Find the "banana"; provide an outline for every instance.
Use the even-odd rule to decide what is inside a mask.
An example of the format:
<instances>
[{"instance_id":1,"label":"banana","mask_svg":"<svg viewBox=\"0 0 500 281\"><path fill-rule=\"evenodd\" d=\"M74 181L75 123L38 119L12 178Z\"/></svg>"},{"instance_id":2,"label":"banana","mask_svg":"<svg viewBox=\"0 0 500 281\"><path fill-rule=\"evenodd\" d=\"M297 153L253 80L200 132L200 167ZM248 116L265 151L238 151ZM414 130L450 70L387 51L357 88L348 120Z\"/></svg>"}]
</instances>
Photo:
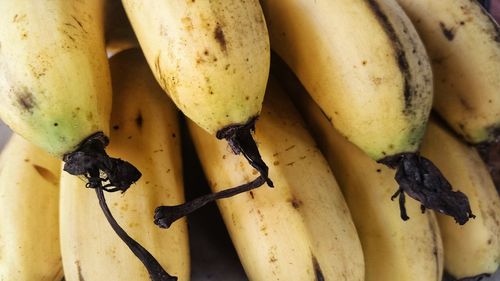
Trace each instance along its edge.
<instances>
[{"instance_id":1,"label":"banana","mask_svg":"<svg viewBox=\"0 0 500 281\"><path fill-rule=\"evenodd\" d=\"M463 143L452 133L446 129L438 122L430 121L421 149L423 155L435 162L454 186L468 194L472 210L476 210L476 219L463 226L456 225L447 217L438 214L438 220L444 244L445 268L450 274L459 279L468 277L473 280L479 280L479 276L484 276L492 274L500 267L500 199L488 171L474 147L469 147Z\"/></svg>"},{"instance_id":2,"label":"banana","mask_svg":"<svg viewBox=\"0 0 500 281\"><path fill-rule=\"evenodd\" d=\"M3 15L0 20L0 40L1 44L0 55L0 94L3 101L0 105L0 118L17 133L54 155L60 157L75 150L82 140L100 131L108 135L111 104L111 85L104 45L103 14L103 0L68 1L62 0L37 2L22 0L20 1L1 1L0 6Z\"/></svg>"},{"instance_id":3,"label":"banana","mask_svg":"<svg viewBox=\"0 0 500 281\"><path fill-rule=\"evenodd\" d=\"M3 14L0 20L0 79L0 118L14 131L51 154L63 159L65 163L64 170L74 175L84 175L91 181L101 180L99 176L92 178L88 176L89 170L98 169L105 173L112 183L123 191L140 178L140 173L130 164L122 160L109 158L104 150L108 142L110 112L111 108L111 85L108 61L105 53L103 20L105 2L100 0L67 1L61 0L36 2L25 0L18 1L1 1L0 8ZM127 170L128 174L119 176L120 170Z\"/></svg>"},{"instance_id":4,"label":"banana","mask_svg":"<svg viewBox=\"0 0 500 281\"><path fill-rule=\"evenodd\" d=\"M434 77L434 108L453 130L470 142L475 144L493 140L500 135L500 69L500 28L493 18L483 9L478 1L460 0L449 0L439 1L425 0L419 1L397 0L413 22L428 51L431 60Z\"/></svg>"},{"instance_id":5,"label":"banana","mask_svg":"<svg viewBox=\"0 0 500 281\"><path fill-rule=\"evenodd\" d=\"M17 280L30 281L61 281L63 274L59 241L59 222L58 218L59 182L61 161L51 156L41 149L28 142L21 137L14 134L0 156L0 214L2 214L0 221L0 280L5 281Z\"/></svg>"},{"instance_id":6,"label":"banana","mask_svg":"<svg viewBox=\"0 0 500 281\"><path fill-rule=\"evenodd\" d=\"M347 0L331 1L325 0L311 1L301 0L279 1L262 0L262 5L268 24L272 47L293 71L336 129L346 138L375 160L397 170L395 178L399 185L396 194L402 203L406 194L419 201L427 208L440 211L454 217L458 223L463 224L473 217L465 194L453 191L450 185L435 166L427 159L422 158L417 152L425 129L432 105L432 75L430 63L423 44L411 22L395 0ZM403 202L401 208L401 219L408 219ZM441 196L437 193L444 193L448 196Z\"/></svg>"},{"instance_id":7,"label":"banana","mask_svg":"<svg viewBox=\"0 0 500 281\"><path fill-rule=\"evenodd\" d=\"M270 174L277 186L273 189L257 189L225 200L217 201L221 213L244 268L250 280L364 280L364 264L361 246L347 207L333 175L325 160L316 147L312 137L308 134L300 117L277 84L271 78L262 112L255 135L265 161L273 164ZM221 191L222 187L249 180L258 172L245 165L243 160L230 153L224 143L213 138L190 120L188 127L208 180L213 191Z\"/></svg>"},{"instance_id":8,"label":"banana","mask_svg":"<svg viewBox=\"0 0 500 281\"><path fill-rule=\"evenodd\" d=\"M267 179L268 167L262 161L255 143L252 138L251 132L261 109L269 72L270 60L269 38L263 14L258 0L239 1L235 0L208 0L188 1L180 0L158 1L124 0L122 2L146 58L158 82L184 114L208 132L220 139L227 139L235 154L242 153L255 168ZM268 184L273 185L269 179Z\"/></svg>"},{"instance_id":9,"label":"banana","mask_svg":"<svg viewBox=\"0 0 500 281\"><path fill-rule=\"evenodd\" d=\"M401 153L416 151L423 135L432 104L432 76L430 64L424 47L410 21L394 0L340 0L336 1L320 0L316 1L298 0L280 1L262 0L262 5L268 24L272 49L281 57L297 76L314 100L326 114L334 127L343 135L376 160Z\"/></svg>"},{"instance_id":10,"label":"banana","mask_svg":"<svg viewBox=\"0 0 500 281\"><path fill-rule=\"evenodd\" d=\"M348 205L361 241L365 258L366 281L393 280L416 281L420 280L433 281L441 281L443 272L443 248L439 229L434 212L429 212L420 216L420 207L416 201L407 202L407 207L412 219L405 222L400 219L394 204L389 204L385 201L390 198L396 185L393 179L395 171L378 163L332 128L328 120L310 97L304 92L295 91L293 96L295 103L301 111L310 129L334 172Z\"/></svg>"},{"instance_id":11,"label":"banana","mask_svg":"<svg viewBox=\"0 0 500 281\"><path fill-rule=\"evenodd\" d=\"M182 220L173 225L168 232L155 227L151 220L153 208L161 204L178 204L184 202L180 149L179 126L177 120L177 110L171 101L165 96L153 77L145 60L137 48L121 52L110 59L115 97L113 104L111 143L109 147L110 154L127 157L136 163L143 173L143 179L123 196L114 193L109 195L108 201L115 211L117 219L138 241L145 246L168 272L177 276L181 280L189 280L190 271L188 238L186 220ZM61 242L64 270L67 280L148 280L148 273L121 242L116 239L106 221L99 213L98 206L93 193L84 189L84 182L75 177L64 174L61 180L62 187L60 208L61 212ZM156 280L177 280L175 279L151 279Z\"/></svg>"}]
</instances>

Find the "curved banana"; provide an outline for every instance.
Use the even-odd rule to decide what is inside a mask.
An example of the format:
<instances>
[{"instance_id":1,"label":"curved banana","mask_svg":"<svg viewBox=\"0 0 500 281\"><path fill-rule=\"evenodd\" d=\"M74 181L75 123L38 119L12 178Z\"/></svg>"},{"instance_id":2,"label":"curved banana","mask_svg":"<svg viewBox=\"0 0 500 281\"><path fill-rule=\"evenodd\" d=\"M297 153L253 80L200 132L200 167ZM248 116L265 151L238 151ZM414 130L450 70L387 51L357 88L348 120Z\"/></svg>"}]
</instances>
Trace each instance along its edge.
<instances>
[{"instance_id":1,"label":"curved banana","mask_svg":"<svg viewBox=\"0 0 500 281\"><path fill-rule=\"evenodd\" d=\"M431 59L434 76L434 85L435 91L434 108L452 128L469 142L476 143L491 141L500 135L500 28L493 18L483 9L478 1L458 0L445 0L441 1L425 0L418 1L404 0L397 0L411 19L424 43Z\"/></svg>"},{"instance_id":2,"label":"curved banana","mask_svg":"<svg viewBox=\"0 0 500 281\"><path fill-rule=\"evenodd\" d=\"M126 157L136 163L143 173L143 179L139 182L123 196L115 193L109 195L107 201L112 208L118 221L140 244L144 245L170 274L178 276L179 280L189 280L190 268L187 228L186 221L182 220L176 223L167 232L155 227L152 221L154 207L163 204L178 204L184 202L184 198L181 163L179 129L177 119L177 111L175 107L157 84L139 50L133 49L119 53L110 59L115 95L113 106L111 141L109 153L118 157ZM80 280L80 276L86 280L148 280L148 273L123 243L117 239L100 212L94 193L84 188L84 182L75 177L62 175L61 205L61 240L64 269L67 281Z\"/></svg>"},{"instance_id":3,"label":"curved banana","mask_svg":"<svg viewBox=\"0 0 500 281\"><path fill-rule=\"evenodd\" d=\"M394 0L340 0L336 1L322 0L313 1L305 0L274 1L263 0L262 5L268 24L271 41L271 46L294 72L312 97L325 113L332 124L340 133L376 160L401 153L416 151L423 135L432 103L432 76L430 64L424 47L410 21Z\"/></svg>"},{"instance_id":4,"label":"curved banana","mask_svg":"<svg viewBox=\"0 0 500 281\"><path fill-rule=\"evenodd\" d=\"M436 167L417 153L426 125L432 104L432 76L430 64L425 49L409 19L395 0L345 0L333 1L323 0L313 1L301 0L279 1L262 0L263 9L269 24L272 48L280 55L293 71L336 129L349 140L378 162L397 170L395 178L399 185L395 195L399 196L402 220L408 219L404 205L404 195L408 195L422 203L427 208L437 210L454 217L458 223L464 224L473 216L465 195L460 192L455 192Z\"/></svg>"},{"instance_id":5,"label":"curved banana","mask_svg":"<svg viewBox=\"0 0 500 281\"><path fill-rule=\"evenodd\" d=\"M304 93L294 96L297 105L300 109L310 129L331 166L345 197L350 210L360 238L365 258L366 281L393 280L417 281L421 280L432 281L441 281L443 272L443 248L439 229L434 213L427 211L425 215L420 215L420 205L415 201L407 202L407 208L412 220L404 222L400 219L397 210L394 205L387 202L396 187L394 180L395 171L376 162L332 128L328 120L310 97Z\"/></svg>"},{"instance_id":6,"label":"curved banana","mask_svg":"<svg viewBox=\"0 0 500 281\"><path fill-rule=\"evenodd\" d=\"M499 269L500 263L500 199L486 167L475 149L464 144L441 124L430 121L421 149L422 153L438 165L444 174L454 186L468 194L471 207L476 212L476 218L464 226L458 226L450 218L437 214L443 240L445 257L445 269L456 278L462 278L492 274Z\"/></svg>"},{"instance_id":7,"label":"curved banana","mask_svg":"<svg viewBox=\"0 0 500 281\"><path fill-rule=\"evenodd\" d=\"M1 44L0 59L0 97L3 101L0 105L0 117L11 129L39 147L60 158L65 162L64 170L74 175L84 175L91 181L101 180L100 176L88 177L90 170L98 169L112 179L111 183L123 191L140 178L140 173L130 164L122 160L109 158L104 150L108 143L109 123L111 104L111 84L108 63L105 50L103 21L105 1L98 0L33 2L28 0L1 1L0 8L3 14L0 20L0 40ZM130 173L125 177L116 175L126 168Z\"/></svg>"},{"instance_id":8,"label":"curved banana","mask_svg":"<svg viewBox=\"0 0 500 281\"><path fill-rule=\"evenodd\" d=\"M20 1L0 1L0 8L3 15L0 19L0 40L1 44L0 59L0 95L3 101L0 105L0 118L14 131L50 153L61 158L66 154L74 151L83 140L98 132L109 133L109 122L111 106L111 84L108 64L105 51L103 23L104 1L98 0L70 1L62 0L37 2L22 0Z\"/></svg>"},{"instance_id":9,"label":"curved banana","mask_svg":"<svg viewBox=\"0 0 500 281\"><path fill-rule=\"evenodd\" d=\"M47 281L61 281L63 274L59 241L59 221L58 217L59 183L61 161L49 155L44 151L28 142L14 133L0 156L0 258L0 280Z\"/></svg>"},{"instance_id":10,"label":"curved banana","mask_svg":"<svg viewBox=\"0 0 500 281\"><path fill-rule=\"evenodd\" d=\"M321 153L316 148L313 139L308 134L300 117L277 84L271 78L266 98L255 136L265 161L273 164L270 174L275 183L275 189L258 189L231 198L218 201L219 208L244 268L250 280L364 280L364 266L361 246L347 207L333 175ZM231 154L225 144L212 138L202 129L190 121L188 126L204 170L214 191L221 191L224 186L231 186L254 177L257 172L244 164L243 160Z\"/></svg>"},{"instance_id":11,"label":"curved banana","mask_svg":"<svg viewBox=\"0 0 500 281\"><path fill-rule=\"evenodd\" d=\"M180 0L158 1L122 0L123 4L142 49L158 82L184 114L212 135L227 139L236 154L242 153L263 176L267 179L268 167L261 161L259 153L250 133L254 128L255 121L261 109L269 72L270 58L269 40L263 14L258 0L237 1L233 0L208 0L188 1Z\"/></svg>"}]
</instances>

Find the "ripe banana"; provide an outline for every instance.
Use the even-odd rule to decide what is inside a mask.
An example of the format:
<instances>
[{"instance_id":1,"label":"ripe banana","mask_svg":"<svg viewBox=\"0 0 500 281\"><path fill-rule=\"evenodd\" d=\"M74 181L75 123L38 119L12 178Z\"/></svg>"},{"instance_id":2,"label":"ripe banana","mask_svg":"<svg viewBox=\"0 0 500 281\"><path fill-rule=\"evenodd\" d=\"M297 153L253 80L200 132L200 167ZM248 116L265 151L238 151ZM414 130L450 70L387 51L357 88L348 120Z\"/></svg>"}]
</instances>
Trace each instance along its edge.
<instances>
[{"instance_id":1,"label":"ripe banana","mask_svg":"<svg viewBox=\"0 0 500 281\"><path fill-rule=\"evenodd\" d=\"M59 242L59 222L58 217L59 181L61 162L41 149L31 144L18 135L13 135L4 149L0 157L0 212L1 216L0 223L0 280L5 281L15 280L32 281L60 281L63 275Z\"/></svg>"},{"instance_id":2,"label":"ripe banana","mask_svg":"<svg viewBox=\"0 0 500 281\"><path fill-rule=\"evenodd\" d=\"M434 77L434 85L435 91L434 108L456 132L472 143L479 143L493 140L500 135L500 78L500 28L494 20L477 1L461 0L445 0L441 1L425 0L418 1L404 0L397 0L413 22L428 51L431 60Z\"/></svg>"},{"instance_id":3,"label":"ripe banana","mask_svg":"<svg viewBox=\"0 0 500 281\"><path fill-rule=\"evenodd\" d=\"M111 104L111 87L108 64L105 51L103 21L104 1L98 0L68 1L64 0L38 1L21 0L19 1L0 1L0 8L2 15L0 22L0 77L0 117L11 129L39 147L64 160L65 164L64 170L72 174L88 176L89 170L96 169L103 171L117 188L125 190L140 177L140 172L127 163L118 159L110 159L103 149L108 144L109 123ZM116 174L125 169L131 173L125 177L120 177ZM88 178L95 181L101 178Z\"/></svg>"},{"instance_id":4,"label":"ripe banana","mask_svg":"<svg viewBox=\"0 0 500 281\"><path fill-rule=\"evenodd\" d=\"M184 201L181 164L179 131L177 119L177 111L175 107L157 84L139 49L125 50L110 59L115 97L113 104L111 143L109 147L110 154L129 158L143 171L143 179L123 196L116 194L109 195L108 202L116 211L117 220L142 244L149 249L167 271L178 276L180 280L189 280L190 269L186 220L179 221L166 232L155 227L151 220L153 209L160 204L178 204ZM105 220L99 213L98 206L93 193L83 188L84 182L75 177L63 175L62 179L61 206L61 240L64 269L66 280L104 280L148 280L148 273L121 242L117 240Z\"/></svg>"},{"instance_id":5,"label":"ripe banana","mask_svg":"<svg viewBox=\"0 0 500 281\"><path fill-rule=\"evenodd\" d=\"M270 59L269 39L263 14L258 0L239 1L235 0L206 0L188 1L180 0L158 1L124 0L122 2L143 51L158 82L184 114L208 132L220 139L227 139L231 147L236 154L242 153L255 168L267 179L268 168L262 160L250 132L254 130L255 121L260 112L269 71ZM269 179L268 184L273 185Z\"/></svg>"},{"instance_id":6,"label":"ripe banana","mask_svg":"<svg viewBox=\"0 0 500 281\"><path fill-rule=\"evenodd\" d=\"M420 207L416 201L407 202L407 207L412 219L405 222L400 219L394 205L386 202L396 187L394 180L395 171L376 162L353 144L347 141L342 135L332 128L328 120L310 97L305 93L296 92L293 96L318 144L328 161L336 177L344 195L350 210L360 238L365 258L366 281L390 281L411 280L441 281L443 272L443 249L439 229L434 213L428 211L425 215L420 215Z\"/></svg>"},{"instance_id":7,"label":"ripe banana","mask_svg":"<svg viewBox=\"0 0 500 281\"><path fill-rule=\"evenodd\" d=\"M312 97L325 113L334 127L350 141L357 145L371 157L376 160L402 153L415 152L423 135L432 103L432 76L430 64L424 47L410 21L394 0L340 0L336 1L322 0L313 1L305 0L274 1L263 0L262 5L268 24L271 41L271 46L294 72Z\"/></svg>"},{"instance_id":8,"label":"ripe banana","mask_svg":"<svg viewBox=\"0 0 500 281\"><path fill-rule=\"evenodd\" d=\"M347 207L331 171L312 139L308 134L300 117L277 84L271 78L266 98L255 136L265 161L273 164L270 174L277 186L273 189L259 189L217 202L219 208L242 263L250 280L364 280L364 264L361 246ZM203 167L213 191L220 191L222 187L249 180L257 171L245 166L243 160L230 153L224 143L211 137L202 129L190 121L188 126Z\"/></svg>"},{"instance_id":9,"label":"ripe banana","mask_svg":"<svg viewBox=\"0 0 500 281\"><path fill-rule=\"evenodd\" d=\"M457 226L450 218L437 214L443 240L445 255L445 269L456 278L461 278L486 275L494 273L499 267L500 263L500 199L486 167L475 149L464 144L441 124L432 120L429 124L421 149L421 153L436 163L454 186L468 194L471 206L476 213L476 219L463 226Z\"/></svg>"},{"instance_id":10,"label":"ripe banana","mask_svg":"<svg viewBox=\"0 0 500 281\"><path fill-rule=\"evenodd\" d=\"M473 215L468 207L467 197L459 192L453 192L450 185L433 164L416 153L425 129L432 104L432 76L430 64L425 49L412 24L395 0L345 0L333 1L323 0L313 1L301 0L279 1L262 0L263 9L268 21L272 47L294 72L337 130L371 157L381 163L398 170L395 177L400 186L395 195L400 197L401 219L408 219L404 205L404 193L421 202L427 208L443 211L452 216L462 225Z\"/></svg>"}]
</instances>

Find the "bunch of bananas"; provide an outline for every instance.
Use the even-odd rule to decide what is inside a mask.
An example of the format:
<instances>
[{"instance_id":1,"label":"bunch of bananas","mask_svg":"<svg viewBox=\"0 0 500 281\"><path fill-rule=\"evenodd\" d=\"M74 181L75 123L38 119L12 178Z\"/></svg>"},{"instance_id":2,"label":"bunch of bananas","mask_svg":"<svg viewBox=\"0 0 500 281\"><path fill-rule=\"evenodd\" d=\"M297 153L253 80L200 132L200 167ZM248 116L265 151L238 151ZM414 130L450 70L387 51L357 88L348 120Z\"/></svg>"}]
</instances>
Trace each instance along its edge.
<instances>
[{"instance_id":1,"label":"bunch of bananas","mask_svg":"<svg viewBox=\"0 0 500 281\"><path fill-rule=\"evenodd\" d=\"M441 281L444 273L462 280L480 280L496 272L500 264L500 200L491 176L474 145L492 151L500 141L500 27L475 0L285 0L195 0L145 1L59 0L42 1L0 1L0 117L15 133L0 155L0 280L7 280L132 280L190 280L190 254L186 215L215 200L249 280L289 280L418 280ZM212 192L185 203L179 117L181 110Z\"/></svg>"}]
</instances>

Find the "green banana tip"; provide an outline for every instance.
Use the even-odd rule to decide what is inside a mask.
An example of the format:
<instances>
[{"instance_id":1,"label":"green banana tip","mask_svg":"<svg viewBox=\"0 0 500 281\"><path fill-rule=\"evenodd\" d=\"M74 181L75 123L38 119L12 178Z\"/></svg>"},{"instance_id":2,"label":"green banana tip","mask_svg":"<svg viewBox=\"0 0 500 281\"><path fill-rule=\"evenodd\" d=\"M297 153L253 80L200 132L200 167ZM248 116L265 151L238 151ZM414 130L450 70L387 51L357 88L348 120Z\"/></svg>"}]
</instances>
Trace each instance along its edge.
<instances>
[{"instance_id":1,"label":"green banana tip","mask_svg":"<svg viewBox=\"0 0 500 281\"><path fill-rule=\"evenodd\" d=\"M386 157L378 161L393 169L397 169L395 179L399 185L398 189L391 199L399 197L400 213L403 220L409 219L405 206L405 194L421 203L422 213L427 208L453 217L457 223L461 225L465 224L470 218L476 218L470 209L470 205L466 195L459 191L453 191L451 185L446 179L435 165L428 159L421 156L417 153L402 153L392 156Z\"/></svg>"}]
</instances>

